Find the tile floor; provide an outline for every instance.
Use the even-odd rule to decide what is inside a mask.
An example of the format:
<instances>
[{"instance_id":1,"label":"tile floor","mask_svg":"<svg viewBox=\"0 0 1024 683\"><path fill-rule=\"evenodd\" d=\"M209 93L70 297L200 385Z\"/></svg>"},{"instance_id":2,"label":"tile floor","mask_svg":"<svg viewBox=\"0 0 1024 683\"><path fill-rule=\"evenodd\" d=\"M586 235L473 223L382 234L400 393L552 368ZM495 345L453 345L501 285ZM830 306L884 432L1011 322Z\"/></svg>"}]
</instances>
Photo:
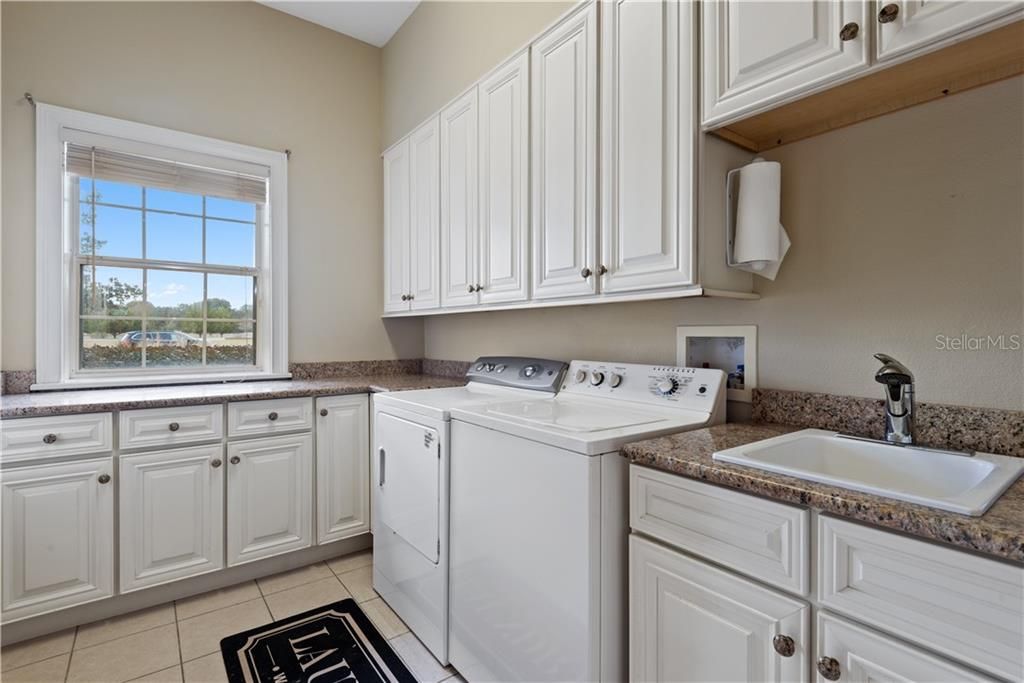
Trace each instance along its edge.
<instances>
[{"instance_id":1,"label":"tile floor","mask_svg":"<svg viewBox=\"0 0 1024 683\"><path fill-rule=\"evenodd\" d=\"M458 683L463 680L449 667L442 667L372 589L372 553L368 551L323 562L253 581L11 645L0 650L0 676L4 683L43 682L119 683L129 681L204 683L227 682L218 642L226 636L338 600L353 597L419 681L426 683Z\"/></svg>"}]
</instances>

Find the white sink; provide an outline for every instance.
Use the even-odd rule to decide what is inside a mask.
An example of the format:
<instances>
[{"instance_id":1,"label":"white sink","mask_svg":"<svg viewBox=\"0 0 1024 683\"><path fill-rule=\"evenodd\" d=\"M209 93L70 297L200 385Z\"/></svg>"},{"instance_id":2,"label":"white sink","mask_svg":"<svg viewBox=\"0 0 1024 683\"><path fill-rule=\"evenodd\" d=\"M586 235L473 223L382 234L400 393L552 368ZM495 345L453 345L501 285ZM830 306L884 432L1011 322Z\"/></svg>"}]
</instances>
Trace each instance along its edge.
<instances>
[{"instance_id":1,"label":"white sink","mask_svg":"<svg viewBox=\"0 0 1024 683\"><path fill-rule=\"evenodd\" d=\"M896 499L966 515L977 516L983 515L995 501L1024 471L1024 458L982 453L970 455L946 451L895 445L841 436L835 432L809 429L713 453L713 459Z\"/></svg>"}]
</instances>

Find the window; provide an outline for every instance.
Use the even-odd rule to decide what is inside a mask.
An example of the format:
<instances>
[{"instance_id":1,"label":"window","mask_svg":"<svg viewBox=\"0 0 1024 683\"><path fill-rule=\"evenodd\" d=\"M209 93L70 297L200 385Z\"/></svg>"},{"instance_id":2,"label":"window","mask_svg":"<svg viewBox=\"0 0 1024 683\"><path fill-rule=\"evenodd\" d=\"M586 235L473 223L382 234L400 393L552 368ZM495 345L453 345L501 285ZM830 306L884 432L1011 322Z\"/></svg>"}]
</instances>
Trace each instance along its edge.
<instances>
[{"instance_id":1,"label":"window","mask_svg":"<svg viewBox=\"0 0 1024 683\"><path fill-rule=\"evenodd\" d=\"M37 112L38 274L37 289L37 387L139 384L276 376L286 374L285 282L286 250L284 215L286 164L282 154L40 104ZM60 292L60 306L54 306L51 291Z\"/></svg>"}]
</instances>

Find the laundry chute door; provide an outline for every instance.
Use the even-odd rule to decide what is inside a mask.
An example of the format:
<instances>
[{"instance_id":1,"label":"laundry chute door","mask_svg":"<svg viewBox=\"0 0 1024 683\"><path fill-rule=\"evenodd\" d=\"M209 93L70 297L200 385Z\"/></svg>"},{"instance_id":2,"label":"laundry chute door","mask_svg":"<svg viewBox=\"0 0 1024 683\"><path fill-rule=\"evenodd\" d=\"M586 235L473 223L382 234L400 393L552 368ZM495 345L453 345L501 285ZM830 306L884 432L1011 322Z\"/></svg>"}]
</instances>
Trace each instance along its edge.
<instances>
[{"instance_id":1,"label":"laundry chute door","mask_svg":"<svg viewBox=\"0 0 1024 683\"><path fill-rule=\"evenodd\" d=\"M376 454L376 478L371 484L377 488L377 513L381 522L435 564L439 561L440 499L441 470L439 436L436 430L383 412L377 415L378 448Z\"/></svg>"}]
</instances>

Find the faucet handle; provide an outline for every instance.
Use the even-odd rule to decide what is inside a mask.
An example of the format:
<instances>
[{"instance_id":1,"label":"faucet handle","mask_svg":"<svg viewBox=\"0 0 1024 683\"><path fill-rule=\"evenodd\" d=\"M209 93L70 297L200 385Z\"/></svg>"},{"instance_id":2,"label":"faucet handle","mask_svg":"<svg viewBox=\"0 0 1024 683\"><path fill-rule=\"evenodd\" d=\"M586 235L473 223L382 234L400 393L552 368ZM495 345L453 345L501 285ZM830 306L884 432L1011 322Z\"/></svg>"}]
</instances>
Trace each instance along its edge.
<instances>
[{"instance_id":1,"label":"faucet handle","mask_svg":"<svg viewBox=\"0 0 1024 683\"><path fill-rule=\"evenodd\" d=\"M884 365L875 373L875 380L880 383L891 385L913 384L914 380L913 373L903 364L889 355L882 353L875 353L874 357Z\"/></svg>"}]
</instances>

